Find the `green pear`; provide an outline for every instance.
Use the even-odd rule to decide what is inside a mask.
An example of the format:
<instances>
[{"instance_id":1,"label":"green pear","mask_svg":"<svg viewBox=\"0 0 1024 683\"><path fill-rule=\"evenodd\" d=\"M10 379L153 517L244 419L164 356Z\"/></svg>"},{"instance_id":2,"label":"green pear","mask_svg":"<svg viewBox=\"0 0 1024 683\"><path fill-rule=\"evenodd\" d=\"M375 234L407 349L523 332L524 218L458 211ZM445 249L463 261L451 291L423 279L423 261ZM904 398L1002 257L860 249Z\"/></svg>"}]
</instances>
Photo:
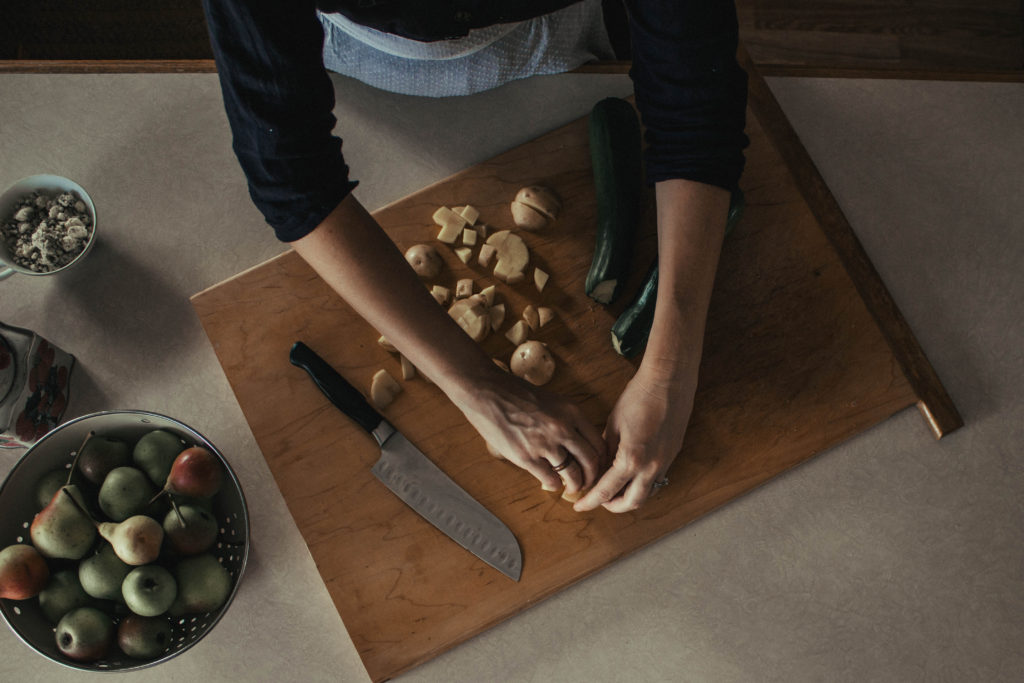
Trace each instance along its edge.
<instances>
[{"instance_id":1,"label":"green pear","mask_svg":"<svg viewBox=\"0 0 1024 683\"><path fill-rule=\"evenodd\" d=\"M165 430L158 429L149 432L139 439L133 450L132 457L135 466L145 472L153 484L159 487L163 487L176 457L185 448L185 444L179 437Z\"/></svg>"},{"instance_id":2,"label":"green pear","mask_svg":"<svg viewBox=\"0 0 1024 683\"><path fill-rule=\"evenodd\" d=\"M47 584L49 577L49 568L44 558L33 546L25 544L14 544L0 550L0 598L15 600L26 600L39 594Z\"/></svg>"},{"instance_id":3,"label":"green pear","mask_svg":"<svg viewBox=\"0 0 1024 683\"><path fill-rule=\"evenodd\" d=\"M53 497L60 488L68 483L68 472L65 468L47 472L37 483L36 489L38 509L43 509L51 501Z\"/></svg>"},{"instance_id":4,"label":"green pear","mask_svg":"<svg viewBox=\"0 0 1024 683\"><path fill-rule=\"evenodd\" d=\"M102 484L108 473L116 468L130 465L132 461L130 445L121 439L107 436L95 435L88 439L78 455L77 467L84 477L96 485Z\"/></svg>"},{"instance_id":5,"label":"green pear","mask_svg":"<svg viewBox=\"0 0 1024 683\"><path fill-rule=\"evenodd\" d=\"M209 511L193 505L178 505L177 510L170 510L164 518L163 525L165 538L173 550L182 555L194 555L210 549L216 540L219 531L217 522Z\"/></svg>"},{"instance_id":6,"label":"green pear","mask_svg":"<svg viewBox=\"0 0 1024 683\"><path fill-rule=\"evenodd\" d=\"M91 605L93 600L89 594L85 592L78 578L78 571L71 569L66 569L54 573L44 589L40 592L38 597L41 610L46 618L52 623L56 623L67 613L76 608Z\"/></svg>"},{"instance_id":7,"label":"green pear","mask_svg":"<svg viewBox=\"0 0 1024 683\"><path fill-rule=\"evenodd\" d=\"M119 522L144 511L156 490L142 470L133 467L125 466L112 469L104 479L98 495L98 504L103 513L113 521Z\"/></svg>"},{"instance_id":8,"label":"green pear","mask_svg":"<svg viewBox=\"0 0 1024 683\"><path fill-rule=\"evenodd\" d=\"M158 565L150 564L132 569L123 581L122 590L124 601L132 612L141 616L154 617L165 613L174 601L177 595L177 585L174 577L169 571Z\"/></svg>"},{"instance_id":9,"label":"green pear","mask_svg":"<svg viewBox=\"0 0 1024 683\"><path fill-rule=\"evenodd\" d=\"M80 607L69 612L60 619L55 630L56 644L61 653L74 660L85 662L95 661L105 657L114 638L115 629L111 618L99 609L92 607Z\"/></svg>"},{"instance_id":10,"label":"green pear","mask_svg":"<svg viewBox=\"0 0 1024 683\"><path fill-rule=\"evenodd\" d=\"M177 581L177 597L169 611L174 616L185 614L212 612L224 604L231 592L233 581L229 573L212 554L207 553L182 559L175 568L175 577Z\"/></svg>"},{"instance_id":11,"label":"green pear","mask_svg":"<svg viewBox=\"0 0 1024 683\"><path fill-rule=\"evenodd\" d=\"M108 600L122 600L122 594L121 589L123 580L133 568L120 559L109 544L103 544L96 553L84 559L79 563L78 572L79 581L84 591L93 598Z\"/></svg>"},{"instance_id":12,"label":"green pear","mask_svg":"<svg viewBox=\"0 0 1024 683\"><path fill-rule=\"evenodd\" d=\"M30 536L33 544L42 555L49 558L80 559L91 549L96 538L97 529L93 521L85 511L84 498L76 485L67 485L58 490L48 505L35 516L30 528Z\"/></svg>"},{"instance_id":13,"label":"green pear","mask_svg":"<svg viewBox=\"0 0 1024 683\"><path fill-rule=\"evenodd\" d=\"M122 618L118 626L117 641L120 648L127 656L139 659L153 659L165 653L170 645L172 635L171 626L167 618L162 616L152 617L145 617L134 614Z\"/></svg>"}]
</instances>

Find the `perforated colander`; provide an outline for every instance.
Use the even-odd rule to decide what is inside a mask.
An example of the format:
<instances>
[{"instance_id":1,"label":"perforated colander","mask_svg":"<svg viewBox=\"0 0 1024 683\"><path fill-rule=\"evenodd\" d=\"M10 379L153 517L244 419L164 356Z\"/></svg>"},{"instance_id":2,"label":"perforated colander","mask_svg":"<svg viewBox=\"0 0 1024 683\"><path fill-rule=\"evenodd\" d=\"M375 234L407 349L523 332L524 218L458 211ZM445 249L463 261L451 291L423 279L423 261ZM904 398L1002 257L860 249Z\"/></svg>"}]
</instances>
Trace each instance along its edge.
<instances>
[{"instance_id":1,"label":"perforated colander","mask_svg":"<svg viewBox=\"0 0 1024 683\"><path fill-rule=\"evenodd\" d=\"M124 671L154 666L186 651L212 629L228 609L238 588L247 560L249 548L249 522L245 500L239 481L221 452L194 429L172 418L144 411L107 411L79 417L51 431L31 447L11 470L0 489L0 548L16 543L30 543L29 528L39 506L37 502L37 484L44 475L56 469L71 467L74 451L78 449L89 432L118 438L133 443L149 430L162 429L175 434L184 441L183 447L197 445L209 450L220 458L226 474L223 487L213 500L213 512L219 524L218 539L211 550L234 580L228 599L218 610L203 614L192 614L170 619L172 634L169 645L163 654L152 660L141 660L127 657L114 645L105 659L89 663L76 662L63 656L56 647L55 625L43 615L37 597L20 601L0 599L0 612L18 637L41 655L70 668L93 671Z\"/></svg>"}]
</instances>

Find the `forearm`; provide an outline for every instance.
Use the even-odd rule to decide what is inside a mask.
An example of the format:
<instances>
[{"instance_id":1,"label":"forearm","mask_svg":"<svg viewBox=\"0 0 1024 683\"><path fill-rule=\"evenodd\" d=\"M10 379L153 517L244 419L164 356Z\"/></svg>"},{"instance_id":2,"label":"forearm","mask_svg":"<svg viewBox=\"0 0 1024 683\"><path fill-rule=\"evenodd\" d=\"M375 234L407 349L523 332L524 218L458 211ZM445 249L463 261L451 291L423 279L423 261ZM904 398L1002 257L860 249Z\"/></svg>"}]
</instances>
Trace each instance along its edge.
<instances>
[{"instance_id":1,"label":"forearm","mask_svg":"<svg viewBox=\"0 0 1024 683\"><path fill-rule=\"evenodd\" d=\"M477 344L439 306L407 263L398 248L353 196L349 194L312 233L292 243L293 247L314 269L358 314L396 346L403 355L454 400L469 391L474 379L493 372L496 367Z\"/></svg>"},{"instance_id":2,"label":"forearm","mask_svg":"<svg viewBox=\"0 0 1024 683\"><path fill-rule=\"evenodd\" d=\"M724 189L687 180L666 180L656 184L658 240L659 280L654 319L639 373L650 383L663 387L692 385L700 362L706 318L723 240L730 194Z\"/></svg>"}]
</instances>

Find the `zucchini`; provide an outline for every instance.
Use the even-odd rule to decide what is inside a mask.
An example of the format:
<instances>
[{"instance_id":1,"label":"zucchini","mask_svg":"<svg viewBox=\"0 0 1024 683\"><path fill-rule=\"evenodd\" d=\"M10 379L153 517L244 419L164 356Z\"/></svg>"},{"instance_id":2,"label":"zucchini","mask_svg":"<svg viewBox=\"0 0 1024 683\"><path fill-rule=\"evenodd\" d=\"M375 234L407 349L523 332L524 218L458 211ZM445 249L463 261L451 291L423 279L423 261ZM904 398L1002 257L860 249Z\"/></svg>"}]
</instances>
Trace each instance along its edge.
<instances>
[{"instance_id":1,"label":"zucchini","mask_svg":"<svg viewBox=\"0 0 1024 683\"><path fill-rule=\"evenodd\" d=\"M640 289L634 299L618 318L611 329L612 344L617 353L627 358L631 358L641 352L645 347L653 321L657 295L658 269L656 258ZM736 190L731 197L724 236L728 237L742 216L745 206L745 198L742 190Z\"/></svg>"},{"instance_id":2,"label":"zucchini","mask_svg":"<svg viewBox=\"0 0 1024 683\"><path fill-rule=\"evenodd\" d=\"M643 190L642 145L640 123L634 108L625 99L610 97L597 102L590 113L588 126L590 151L596 195L597 211L597 223L594 255L585 283L585 290L588 296L603 304L611 303L618 295L629 272L629 263L640 219Z\"/></svg>"}]
</instances>

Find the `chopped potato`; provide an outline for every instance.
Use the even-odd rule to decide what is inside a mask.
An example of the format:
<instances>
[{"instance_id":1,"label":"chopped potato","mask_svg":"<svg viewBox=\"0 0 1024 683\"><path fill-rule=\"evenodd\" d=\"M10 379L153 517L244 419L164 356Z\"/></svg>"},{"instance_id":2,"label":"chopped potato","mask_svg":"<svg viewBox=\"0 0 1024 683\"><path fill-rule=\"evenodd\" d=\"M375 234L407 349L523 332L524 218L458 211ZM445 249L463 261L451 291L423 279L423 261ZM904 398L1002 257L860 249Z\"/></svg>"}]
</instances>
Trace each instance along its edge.
<instances>
[{"instance_id":1,"label":"chopped potato","mask_svg":"<svg viewBox=\"0 0 1024 683\"><path fill-rule=\"evenodd\" d=\"M495 298L496 293L496 289L494 285L491 285L484 288L481 292L487 302L488 306L493 306Z\"/></svg>"},{"instance_id":2,"label":"chopped potato","mask_svg":"<svg viewBox=\"0 0 1024 683\"><path fill-rule=\"evenodd\" d=\"M489 307L489 313L491 328L493 331L497 331L503 322L506 314L505 305L503 304L497 304Z\"/></svg>"},{"instance_id":3,"label":"chopped potato","mask_svg":"<svg viewBox=\"0 0 1024 683\"><path fill-rule=\"evenodd\" d=\"M414 366L404 355L400 355L400 361L403 380L410 380L416 376L416 370Z\"/></svg>"},{"instance_id":4,"label":"chopped potato","mask_svg":"<svg viewBox=\"0 0 1024 683\"><path fill-rule=\"evenodd\" d=\"M456 299L460 299L468 297L473 294L473 280L468 278L457 280L455 294Z\"/></svg>"},{"instance_id":5,"label":"chopped potato","mask_svg":"<svg viewBox=\"0 0 1024 683\"><path fill-rule=\"evenodd\" d=\"M523 319L532 331L536 331L540 327L539 316L538 312L534 306L528 304L523 311Z\"/></svg>"},{"instance_id":6,"label":"chopped potato","mask_svg":"<svg viewBox=\"0 0 1024 683\"><path fill-rule=\"evenodd\" d=\"M462 207L459 213L466 221L469 225L473 225L479 217L479 211L474 207L470 205L466 205L465 207Z\"/></svg>"},{"instance_id":7,"label":"chopped potato","mask_svg":"<svg viewBox=\"0 0 1024 683\"><path fill-rule=\"evenodd\" d=\"M468 263L472 255L472 250L468 247L461 247L454 250L458 258L464 263Z\"/></svg>"},{"instance_id":8,"label":"chopped potato","mask_svg":"<svg viewBox=\"0 0 1024 683\"><path fill-rule=\"evenodd\" d=\"M392 403L397 394L401 392L402 388L394 378L384 369L379 369L372 378L370 395L373 402L377 408L381 409L385 408Z\"/></svg>"},{"instance_id":9,"label":"chopped potato","mask_svg":"<svg viewBox=\"0 0 1024 683\"><path fill-rule=\"evenodd\" d=\"M378 344L386 350L390 352L396 352L397 350L382 334L378 340Z\"/></svg>"},{"instance_id":10,"label":"chopped potato","mask_svg":"<svg viewBox=\"0 0 1024 683\"><path fill-rule=\"evenodd\" d=\"M506 332L506 336L513 344L520 345L525 342L528 336L528 326L525 321L520 320L515 323L515 325Z\"/></svg>"},{"instance_id":11,"label":"chopped potato","mask_svg":"<svg viewBox=\"0 0 1024 683\"><path fill-rule=\"evenodd\" d=\"M439 304L443 306L448 303L451 293L448 288L438 285L434 285L430 292L431 294Z\"/></svg>"},{"instance_id":12,"label":"chopped potato","mask_svg":"<svg viewBox=\"0 0 1024 683\"><path fill-rule=\"evenodd\" d=\"M490 268L492 261L496 255L498 249L493 245L484 243L481 247L478 257L478 261L479 265L485 268Z\"/></svg>"},{"instance_id":13,"label":"chopped potato","mask_svg":"<svg viewBox=\"0 0 1024 683\"><path fill-rule=\"evenodd\" d=\"M534 273L534 280L537 291L542 293L549 279L549 275L544 271L539 268L535 268Z\"/></svg>"},{"instance_id":14,"label":"chopped potato","mask_svg":"<svg viewBox=\"0 0 1024 683\"><path fill-rule=\"evenodd\" d=\"M479 233L475 230L471 228L464 228L462 235L463 244L467 246L474 246L477 242L477 240Z\"/></svg>"},{"instance_id":15,"label":"chopped potato","mask_svg":"<svg viewBox=\"0 0 1024 683\"><path fill-rule=\"evenodd\" d=\"M542 327L552 320L554 315L553 310L548 307L540 307L537 309L538 313L538 322L540 327Z\"/></svg>"}]
</instances>

